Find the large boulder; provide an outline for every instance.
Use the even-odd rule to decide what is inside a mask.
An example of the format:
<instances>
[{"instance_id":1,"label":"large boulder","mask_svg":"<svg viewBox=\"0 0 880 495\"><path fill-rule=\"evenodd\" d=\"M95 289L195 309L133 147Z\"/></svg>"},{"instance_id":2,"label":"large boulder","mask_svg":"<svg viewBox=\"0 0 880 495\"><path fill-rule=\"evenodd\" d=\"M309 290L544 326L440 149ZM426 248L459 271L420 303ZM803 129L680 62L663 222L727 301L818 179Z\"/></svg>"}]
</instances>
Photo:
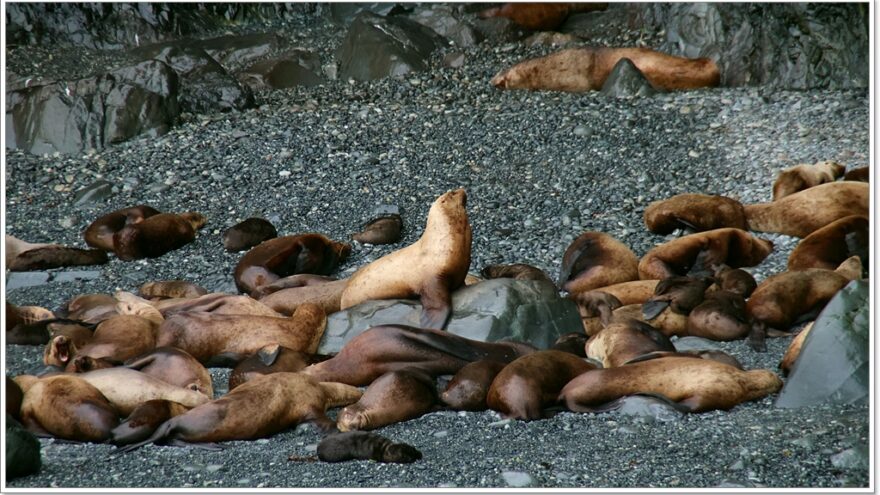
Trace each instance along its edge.
<instances>
[{"instance_id":1,"label":"large boulder","mask_svg":"<svg viewBox=\"0 0 880 495\"><path fill-rule=\"evenodd\" d=\"M284 47L287 42L280 36L273 33L257 33L246 35L229 35L198 41L195 45L203 49L210 56L226 68L236 67L251 63L272 53Z\"/></svg>"},{"instance_id":2,"label":"large boulder","mask_svg":"<svg viewBox=\"0 0 880 495\"><path fill-rule=\"evenodd\" d=\"M434 30L437 34L451 40L459 47L472 47L485 38L473 25L462 19L464 17L459 6L452 5L431 4L423 8L418 9L409 17L415 21Z\"/></svg>"},{"instance_id":3,"label":"large boulder","mask_svg":"<svg viewBox=\"0 0 880 495\"><path fill-rule=\"evenodd\" d=\"M650 83L644 75L633 63L630 59L622 58L614 67L611 73L604 83L600 92L604 95L611 97L624 98L640 96L652 96L658 92Z\"/></svg>"},{"instance_id":4,"label":"large boulder","mask_svg":"<svg viewBox=\"0 0 880 495\"><path fill-rule=\"evenodd\" d=\"M5 446L5 455L6 475L8 479L12 479L37 473L41 467L40 443L34 435L23 428L11 415L7 414L6 419Z\"/></svg>"},{"instance_id":5,"label":"large boulder","mask_svg":"<svg viewBox=\"0 0 880 495\"><path fill-rule=\"evenodd\" d=\"M316 53L299 49L294 49L281 55L257 62L243 70L236 73L236 77L244 84L253 90L290 88L296 86L312 86L321 84L325 81L321 74L320 58Z\"/></svg>"},{"instance_id":6,"label":"large boulder","mask_svg":"<svg viewBox=\"0 0 880 495\"><path fill-rule=\"evenodd\" d=\"M824 403L866 403L869 395L869 304L868 300L869 286L867 281L858 280L851 282L837 293L821 312L803 343L799 356L792 368L789 376L775 403L777 407L791 408Z\"/></svg>"},{"instance_id":7,"label":"large boulder","mask_svg":"<svg viewBox=\"0 0 880 495\"><path fill-rule=\"evenodd\" d=\"M561 298L553 285L543 281L504 279L491 279L461 288L452 294L453 313L446 330L451 333L471 339L491 342L507 339L526 342L543 349L550 347L560 335L583 330L577 306L569 299ZM422 305L416 300L381 300L366 302L351 308L329 315L327 327L317 352L325 354L338 352L347 341L371 327L386 324L419 325Z\"/></svg>"}]
</instances>

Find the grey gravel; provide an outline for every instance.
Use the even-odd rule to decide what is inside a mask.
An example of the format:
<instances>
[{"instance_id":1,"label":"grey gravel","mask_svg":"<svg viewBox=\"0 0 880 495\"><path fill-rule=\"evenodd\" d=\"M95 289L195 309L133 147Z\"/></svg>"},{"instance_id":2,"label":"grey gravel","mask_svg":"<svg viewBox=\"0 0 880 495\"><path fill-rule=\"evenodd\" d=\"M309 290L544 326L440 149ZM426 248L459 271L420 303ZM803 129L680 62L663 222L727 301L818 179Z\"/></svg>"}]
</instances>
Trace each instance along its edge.
<instances>
[{"instance_id":1,"label":"grey gravel","mask_svg":"<svg viewBox=\"0 0 880 495\"><path fill-rule=\"evenodd\" d=\"M145 281L183 278L213 290L234 290L230 275L241 254L223 250L221 232L250 216L270 217L281 235L318 231L342 241L358 230L379 204L398 205L404 218L403 241L393 246L353 245L352 257L339 269L342 274L419 238L430 203L449 188L466 187L473 235L472 273L488 264L524 262L538 266L555 278L566 246L584 230L604 231L627 243L639 256L669 238L648 233L641 218L649 202L685 192L724 194L746 202L770 201L772 180L782 168L831 158L852 168L869 163L869 101L867 91L767 91L759 87L666 93L651 98L609 99L597 94L500 92L487 83L496 72L524 58L552 51L550 47L481 44L471 48L449 47L436 56L430 71L366 83L337 80L321 86L258 94L258 108L238 113L195 115L163 136L141 138L78 156L6 154L6 232L31 242L53 242L84 247L81 232L97 215L143 202L164 211L200 210L210 220L195 242L155 260L124 262L114 258L99 269L101 276L7 290L7 299L16 304L56 307L77 294L135 289ZM112 446L42 440L44 466L39 474L11 481L11 487L504 487L504 472L526 473L533 487L865 487L869 481L867 465L846 462L850 449L868 448L869 406L824 405L791 410L773 408L772 397L720 411L689 415L673 421L646 421L624 415L559 413L553 418L534 422L502 421L496 413L438 412L378 430L380 435L418 447L425 458L412 464L290 462L288 455L311 456L321 436L311 424L261 440L228 442L222 452L151 446L111 458ZM47 51L16 47L10 59L17 73L48 77L75 73L88 56L46 63ZM318 52L326 66L345 32L306 18L301 24L276 27ZM753 353L743 341L717 344L747 367L775 369L791 338L769 339L767 353ZM38 347L6 346L6 372L12 375L39 370L42 350ZM759 281L781 270L798 239L770 234L776 249L753 273ZM108 199L82 205L71 218L76 192L103 179L114 186ZM229 369L211 369L218 395L225 393ZM459 70L442 66L443 54L464 53L465 63ZM117 60L112 53L96 58L105 67ZM617 45L641 35L623 30Z\"/></svg>"}]
</instances>

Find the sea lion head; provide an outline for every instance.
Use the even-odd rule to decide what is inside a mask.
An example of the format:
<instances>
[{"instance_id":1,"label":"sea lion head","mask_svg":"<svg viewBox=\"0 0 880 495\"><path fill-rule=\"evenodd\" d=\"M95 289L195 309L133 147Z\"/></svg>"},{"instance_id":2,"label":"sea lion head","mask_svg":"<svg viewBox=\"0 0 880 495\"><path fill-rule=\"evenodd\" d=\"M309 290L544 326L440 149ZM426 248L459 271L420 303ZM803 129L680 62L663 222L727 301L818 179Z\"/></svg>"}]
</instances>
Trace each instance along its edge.
<instances>
[{"instance_id":1,"label":"sea lion head","mask_svg":"<svg viewBox=\"0 0 880 495\"><path fill-rule=\"evenodd\" d=\"M331 241L331 248L335 254L338 259L338 263L344 262L348 257L351 251L351 244L334 241Z\"/></svg>"},{"instance_id":2,"label":"sea lion head","mask_svg":"<svg viewBox=\"0 0 880 495\"><path fill-rule=\"evenodd\" d=\"M178 215L189 223L194 231L198 230L206 224L207 218L203 215L197 212L185 212Z\"/></svg>"},{"instance_id":3,"label":"sea lion head","mask_svg":"<svg viewBox=\"0 0 880 495\"><path fill-rule=\"evenodd\" d=\"M422 458L422 453L415 448L407 444L401 443L390 443L385 446L383 458L385 462L408 463Z\"/></svg>"},{"instance_id":4,"label":"sea lion head","mask_svg":"<svg viewBox=\"0 0 880 495\"><path fill-rule=\"evenodd\" d=\"M53 338L47 345L45 349L43 361L46 365L64 368L76 353L76 347L69 337L61 335Z\"/></svg>"},{"instance_id":5,"label":"sea lion head","mask_svg":"<svg viewBox=\"0 0 880 495\"><path fill-rule=\"evenodd\" d=\"M96 358L89 356L78 356L72 360L72 372L77 373L82 373L101 369L112 368L118 364L104 358Z\"/></svg>"},{"instance_id":6,"label":"sea lion head","mask_svg":"<svg viewBox=\"0 0 880 495\"><path fill-rule=\"evenodd\" d=\"M370 423L369 414L356 404L352 404L352 405L345 407L339 414L337 422L337 427L341 432L365 429Z\"/></svg>"}]
</instances>

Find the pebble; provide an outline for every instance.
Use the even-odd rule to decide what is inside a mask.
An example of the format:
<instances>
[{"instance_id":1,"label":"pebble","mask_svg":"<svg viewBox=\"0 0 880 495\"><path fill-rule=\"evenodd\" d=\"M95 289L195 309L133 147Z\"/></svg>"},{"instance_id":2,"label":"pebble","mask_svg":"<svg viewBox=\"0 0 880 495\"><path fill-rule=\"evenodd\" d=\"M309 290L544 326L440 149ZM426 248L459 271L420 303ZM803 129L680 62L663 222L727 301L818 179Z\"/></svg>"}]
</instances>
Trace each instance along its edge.
<instances>
[{"instance_id":1,"label":"pebble","mask_svg":"<svg viewBox=\"0 0 880 495\"><path fill-rule=\"evenodd\" d=\"M512 488L521 488L531 486L533 482L532 476L524 472L512 471L505 471L501 474L505 483Z\"/></svg>"}]
</instances>

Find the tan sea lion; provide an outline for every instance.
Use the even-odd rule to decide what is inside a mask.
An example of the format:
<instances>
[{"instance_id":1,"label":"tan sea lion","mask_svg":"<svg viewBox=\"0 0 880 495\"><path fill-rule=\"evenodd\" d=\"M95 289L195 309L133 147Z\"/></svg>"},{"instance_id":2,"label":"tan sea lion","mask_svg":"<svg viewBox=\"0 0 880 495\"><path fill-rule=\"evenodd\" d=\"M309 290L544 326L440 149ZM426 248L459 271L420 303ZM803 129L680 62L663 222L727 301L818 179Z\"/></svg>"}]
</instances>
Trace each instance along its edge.
<instances>
[{"instance_id":1,"label":"tan sea lion","mask_svg":"<svg viewBox=\"0 0 880 495\"><path fill-rule=\"evenodd\" d=\"M487 409L486 398L489 388L496 375L503 369L506 363L487 359L483 359L469 363L461 368L452 378L440 396L441 401L456 410L481 411Z\"/></svg>"},{"instance_id":2,"label":"tan sea lion","mask_svg":"<svg viewBox=\"0 0 880 495\"><path fill-rule=\"evenodd\" d=\"M650 319L645 318L643 311L643 305L639 304L622 306L613 311L609 323L603 324L600 318L582 318L582 323L586 334L592 336L598 333L608 324L617 323L624 323L630 319L646 322L661 332L668 337L675 336L682 336L687 335L687 315L674 312L671 308L666 308L657 315Z\"/></svg>"},{"instance_id":3,"label":"tan sea lion","mask_svg":"<svg viewBox=\"0 0 880 495\"><path fill-rule=\"evenodd\" d=\"M640 394L659 394L693 412L702 412L716 409L727 410L744 401L755 400L779 391L783 382L770 370L757 370L743 371L714 360L672 356L631 363L624 366L589 371L570 381L562 390L558 398L569 410L577 412L589 412L596 406L610 402L627 395Z\"/></svg>"},{"instance_id":4,"label":"tan sea lion","mask_svg":"<svg viewBox=\"0 0 880 495\"><path fill-rule=\"evenodd\" d=\"M273 292L260 298L260 302L281 314L287 315L292 314L301 304L314 304L320 307L328 314L341 310L341 301L342 295L348 283L348 279L342 279L322 284L288 288Z\"/></svg>"},{"instance_id":5,"label":"tan sea lion","mask_svg":"<svg viewBox=\"0 0 880 495\"><path fill-rule=\"evenodd\" d=\"M776 201L797 192L825 183L832 182L844 174L845 168L843 165L832 161L822 161L812 165L804 164L800 164L794 167L783 170L778 176L773 185L773 200Z\"/></svg>"},{"instance_id":6,"label":"tan sea lion","mask_svg":"<svg viewBox=\"0 0 880 495\"><path fill-rule=\"evenodd\" d=\"M417 369L410 368L387 372L372 382L357 402L346 407L338 414L337 427L340 431L359 430L369 430L419 417L432 410L437 402L437 392L434 378Z\"/></svg>"},{"instance_id":7,"label":"tan sea lion","mask_svg":"<svg viewBox=\"0 0 880 495\"><path fill-rule=\"evenodd\" d=\"M451 292L463 285L471 260L471 229L465 208L466 194L464 188L442 194L432 205L429 211L425 229L420 239L408 246L384 256L357 270L351 277L342 295L340 307L346 309L371 299L410 298L420 296L423 309L419 325L424 328L444 329L451 314Z\"/></svg>"},{"instance_id":8,"label":"tan sea lion","mask_svg":"<svg viewBox=\"0 0 880 495\"><path fill-rule=\"evenodd\" d=\"M50 321L56 321L54 313L48 309L36 306L15 306L7 300L5 304L5 335L7 344L28 345L44 345L50 338L50 332L47 327Z\"/></svg>"},{"instance_id":9,"label":"tan sea lion","mask_svg":"<svg viewBox=\"0 0 880 495\"><path fill-rule=\"evenodd\" d=\"M675 348L667 336L649 324L633 319L623 322L610 324L589 339L585 346L587 357L600 361L605 368L620 366L639 356L658 351L675 351Z\"/></svg>"},{"instance_id":10,"label":"tan sea lion","mask_svg":"<svg viewBox=\"0 0 880 495\"><path fill-rule=\"evenodd\" d=\"M211 398L202 393L195 390L176 386L139 371L123 367L116 367L85 372L77 375L99 390L122 416L127 416L141 404L150 400L170 400L181 404L187 407L193 407L208 402Z\"/></svg>"},{"instance_id":11,"label":"tan sea lion","mask_svg":"<svg viewBox=\"0 0 880 495\"><path fill-rule=\"evenodd\" d=\"M118 423L118 413L101 392L78 375L57 375L39 379L16 377L16 381L24 392L21 409L21 422L28 430L39 436L49 436L76 441L101 442L109 438L112 430Z\"/></svg>"},{"instance_id":12,"label":"tan sea lion","mask_svg":"<svg viewBox=\"0 0 880 495\"><path fill-rule=\"evenodd\" d=\"M532 345L516 342L484 342L465 338L443 331L398 325L386 325L373 327L354 337L333 358L307 367L302 371L321 381L331 381L345 383L356 386L365 386L386 372L413 366L433 376L457 373L465 364L482 359L490 359L505 363L536 350Z\"/></svg>"},{"instance_id":13,"label":"tan sea lion","mask_svg":"<svg viewBox=\"0 0 880 495\"><path fill-rule=\"evenodd\" d=\"M839 181L819 185L790 195L776 201L744 206L750 231L773 232L802 238L823 227L839 219L852 215L869 216L869 184L855 181Z\"/></svg>"},{"instance_id":14,"label":"tan sea lion","mask_svg":"<svg viewBox=\"0 0 880 495\"><path fill-rule=\"evenodd\" d=\"M310 365L329 359L331 356L301 352L276 344L270 344L259 349L256 353L237 364L230 374L228 382L228 391L256 376L278 372L298 372Z\"/></svg>"},{"instance_id":15,"label":"tan sea lion","mask_svg":"<svg viewBox=\"0 0 880 495\"><path fill-rule=\"evenodd\" d=\"M603 291L595 290L571 294L568 296L576 302L582 321L595 320L601 324L600 328L610 323L613 316L613 311L621 307L621 302L614 296Z\"/></svg>"},{"instance_id":16,"label":"tan sea lion","mask_svg":"<svg viewBox=\"0 0 880 495\"><path fill-rule=\"evenodd\" d=\"M340 462L350 460L373 460L378 462L409 463L422 458L422 453L410 445L402 443L394 443L386 438L370 432L362 431L350 431L346 432L334 433L323 438L317 447L317 455L320 460L326 462Z\"/></svg>"},{"instance_id":17,"label":"tan sea lion","mask_svg":"<svg viewBox=\"0 0 880 495\"><path fill-rule=\"evenodd\" d=\"M13 272L18 271L44 270L59 267L103 264L108 262L107 254L100 250L74 248L58 244L42 243L30 243L6 234L5 239L5 257L6 269Z\"/></svg>"},{"instance_id":18,"label":"tan sea lion","mask_svg":"<svg viewBox=\"0 0 880 495\"><path fill-rule=\"evenodd\" d=\"M211 376L207 369L192 356L177 347L159 347L139 356L129 359L123 363L126 368L139 371L170 384L184 388L197 391L212 399L214 394Z\"/></svg>"},{"instance_id":19,"label":"tan sea lion","mask_svg":"<svg viewBox=\"0 0 880 495\"><path fill-rule=\"evenodd\" d=\"M781 360L779 366L783 376L788 376L798 358L806 338L813 327L814 322L810 322L793 338Z\"/></svg>"},{"instance_id":20,"label":"tan sea lion","mask_svg":"<svg viewBox=\"0 0 880 495\"><path fill-rule=\"evenodd\" d=\"M673 56L645 48L615 48L592 47L565 49L547 56L527 60L500 72L490 82L499 89L519 89L581 92L601 89L616 64L623 58L629 59L641 71L653 87L668 90L691 89L717 86L720 81L720 72L715 62L709 58L691 59Z\"/></svg>"},{"instance_id":21,"label":"tan sea lion","mask_svg":"<svg viewBox=\"0 0 880 495\"><path fill-rule=\"evenodd\" d=\"M500 412L506 418L529 420L541 419L544 415L543 409L554 404L561 389L570 381L580 374L596 368L596 366L572 354L560 351L544 350L525 355L513 361L500 371L493 381L487 394L487 404L490 409Z\"/></svg>"},{"instance_id":22,"label":"tan sea lion","mask_svg":"<svg viewBox=\"0 0 880 495\"><path fill-rule=\"evenodd\" d=\"M245 295L234 295L222 293L211 293L196 298L159 300L151 303L160 311L163 316L168 317L180 313L202 312L217 315L246 315L276 317L283 317L284 315L274 310L262 302Z\"/></svg>"},{"instance_id":23,"label":"tan sea lion","mask_svg":"<svg viewBox=\"0 0 880 495\"><path fill-rule=\"evenodd\" d=\"M372 220L365 224L362 231L352 235L352 239L361 243L366 243L376 245L392 244L397 242L401 239L402 220L399 214L389 214Z\"/></svg>"},{"instance_id":24,"label":"tan sea lion","mask_svg":"<svg viewBox=\"0 0 880 495\"><path fill-rule=\"evenodd\" d=\"M662 279L675 275L686 275L690 270L698 271L723 263L734 268L756 265L763 261L773 248L772 241L759 238L743 230L734 228L724 228L684 236L654 247L638 263L638 271L640 279Z\"/></svg>"},{"instance_id":25,"label":"tan sea lion","mask_svg":"<svg viewBox=\"0 0 880 495\"><path fill-rule=\"evenodd\" d=\"M208 220L198 212L186 212L181 214L163 213L150 216L140 222L127 225L113 235L114 251L119 259L127 261L144 258L157 258L170 251L175 250L195 240L196 233Z\"/></svg>"},{"instance_id":26,"label":"tan sea lion","mask_svg":"<svg viewBox=\"0 0 880 495\"><path fill-rule=\"evenodd\" d=\"M536 267L526 264L519 263L504 265L501 264L485 266L481 271L481 275L486 279L505 278L511 278L517 280L542 280L547 282L556 287L552 279L542 270Z\"/></svg>"},{"instance_id":27,"label":"tan sea lion","mask_svg":"<svg viewBox=\"0 0 880 495\"><path fill-rule=\"evenodd\" d=\"M864 167L856 168L846 172L844 176L843 180L848 181L854 181L869 182L870 178L870 167L865 165Z\"/></svg>"},{"instance_id":28,"label":"tan sea lion","mask_svg":"<svg viewBox=\"0 0 880 495\"><path fill-rule=\"evenodd\" d=\"M327 324L327 317L322 309L315 305L305 304L298 307L295 313L289 318L283 318L247 315L220 315L200 312L180 313L169 316L158 330L156 345L177 347L189 353L200 362L209 366L233 366L266 345L277 344L299 351L315 353Z\"/></svg>"},{"instance_id":29,"label":"tan sea lion","mask_svg":"<svg viewBox=\"0 0 880 495\"><path fill-rule=\"evenodd\" d=\"M615 297L622 305L638 304L642 304L649 299L653 295L659 280L633 280L633 281L618 283L595 289L597 291L605 293ZM581 298L576 293L568 296L577 302Z\"/></svg>"},{"instance_id":30,"label":"tan sea lion","mask_svg":"<svg viewBox=\"0 0 880 495\"><path fill-rule=\"evenodd\" d=\"M278 233L273 224L264 218L252 217L234 225L223 232L222 239L224 249L229 252L236 252L251 248L258 245L263 242L277 237Z\"/></svg>"},{"instance_id":31,"label":"tan sea lion","mask_svg":"<svg viewBox=\"0 0 880 495\"><path fill-rule=\"evenodd\" d=\"M322 234L314 233L284 236L265 241L250 250L241 258L234 271L234 277L237 288L242 292L249 293L260 286L275 282L280 278L302 273L328 275L347 259L351 249L350 245L333 241Z\"/></svg>"},{"instance_id":32,"label":"tan sea lion","mask_svg":"<svg viewBox=\"0 0 880 495\"><path fill-rule=\"evenodd\" d=\"M608 234L597 232L585 232L573 241L568 247L563 255L562 265L557 286L571 293L583 292L617 283L638 280L638 259L629 247Z\"/></svg>"},{"instance_id":33,"label":"tan sea lion","mask_svg":"<svg viewBox=\"0 0 880 495\"><path fill-rule=\"evenodd\" d=\"M726 341L742 339L748 335L750 328L746 311L746 303L742 295L725 290L718 290L707 295L704 301L697 306L689 313L687 323L687 334L718 341Z\"/></svg>"},{"instance_id":34,"label":"tan sea lion","mask_svg":"<svg viewBox=\"0 0 880 495\"><path fill-rule=\"evenodd\" d=\"M115 251L114 235L128 225L139 223L150 217L161 213L157 210L147 205L138 205L136 206L122 209L111 212L100 217L94 221L84 230L83 235L87 245L106 251Z\"/></svg>"},{"instance_id":35,"label":"tan sea lion","mask_svg":"<svg viewBox=\"0 0 880 495\"><path fill-rule=\"evenodd\" d=\"M744 230L748 229L743 204L734 199L717 195L691 194L680 194L664 200L655 201L649 204L644 213L644 221L649 231L657 234L666 235L671 233L677 229L688 229L698 232L728 227L737 228Z\"/></svg>"},{"instance_id":36,"label":"tan sea lion","mask_svg":"<svg viewBox=\"0 0 880 495\"><path fill-rule=\"evenodd\" d=\"M106 294L83 294L73 298L66 304L66 314L62 315L70 319L92 324L100 322L118 314L116 306L118 302L112 295Z\"/></svg>"},{"instance_id":37,"label":"tan sea lion","mask_svg":"<svg viewBox=\"0 0 880 495\"><path fill-rule=\"evenodd\" d=\"M261 285L250 293L250 296L255 299L259 299L275 292L289 288L313 287L340 280L335 277L321 275L307 274L297 274L279 279L272 283Z\"/></svg>"},{"instance_id":38,"label":"tan sea lion","mask_svg":"<svg viewBox=\"0 0 880 495\"><path fill-rule=\"evenodd\" d=\"M484 10L478 16L482 18L501 17L509 19L520 27L530 30L541 31L553 30L561 25L570 13L605 10L609 4L605 3L525 3L506 3L499 7L495 7Z\"/></svg>"},{"instance_id":39,"label":"tan sea lion","mask_svg":"<svg viewBox=\"0 0 880 495\"><path fill-rule=\"evenodd\" d=\"M111 431L110 441L116 445L125 445L142 441L150 437L160 425L169 419L187 412L190 408L173 401L156 399L144 402L132 411L130 415L121 421L119 425Z\"/></svg>"},{"instance_id":40,"label":"tan sea lion","mask_svg":"<svg viewBox=\"0 0 880 495\"><path fill-rule=\"evenodd\" d=\"M74 347L72 339L62 335L54 337L48 344L44 357L44 364L64 367L69 371L75 371L74 357L86 356L96 359L105 359L119 363L144 353L155 348L157 331L159 326L157 322L137 315L117 315L103 321L96 327L92 339L81 348Z\"/></svg>"},{"instance_id":41,"label":"tan sea lion","mask_svg":"<svg viewBox=\"0 0 880 495\"><path fill-rule=\"evenodd\" d=\"M204 288L193 283L180 280L171 280L167 281L157 281L145 283L139 289L139 294L145 298L195 298L205 295L209 292Z\"/></svg>"},{"instance_id":42,"label":"tan sea lion","mask_svg":"<svg viewBox=\"0 0 880 495\"><path fill-rule=\"evenodd\" d=\"M865 216L853 215L842 218L814 231L798 243L788 258L787 270L799 270L811 268L822 268L832 270L836 269L843 261L854 255L858 255L863 262L867 265L869 246L869 219Z\"/></svg>"}]
</instances>

